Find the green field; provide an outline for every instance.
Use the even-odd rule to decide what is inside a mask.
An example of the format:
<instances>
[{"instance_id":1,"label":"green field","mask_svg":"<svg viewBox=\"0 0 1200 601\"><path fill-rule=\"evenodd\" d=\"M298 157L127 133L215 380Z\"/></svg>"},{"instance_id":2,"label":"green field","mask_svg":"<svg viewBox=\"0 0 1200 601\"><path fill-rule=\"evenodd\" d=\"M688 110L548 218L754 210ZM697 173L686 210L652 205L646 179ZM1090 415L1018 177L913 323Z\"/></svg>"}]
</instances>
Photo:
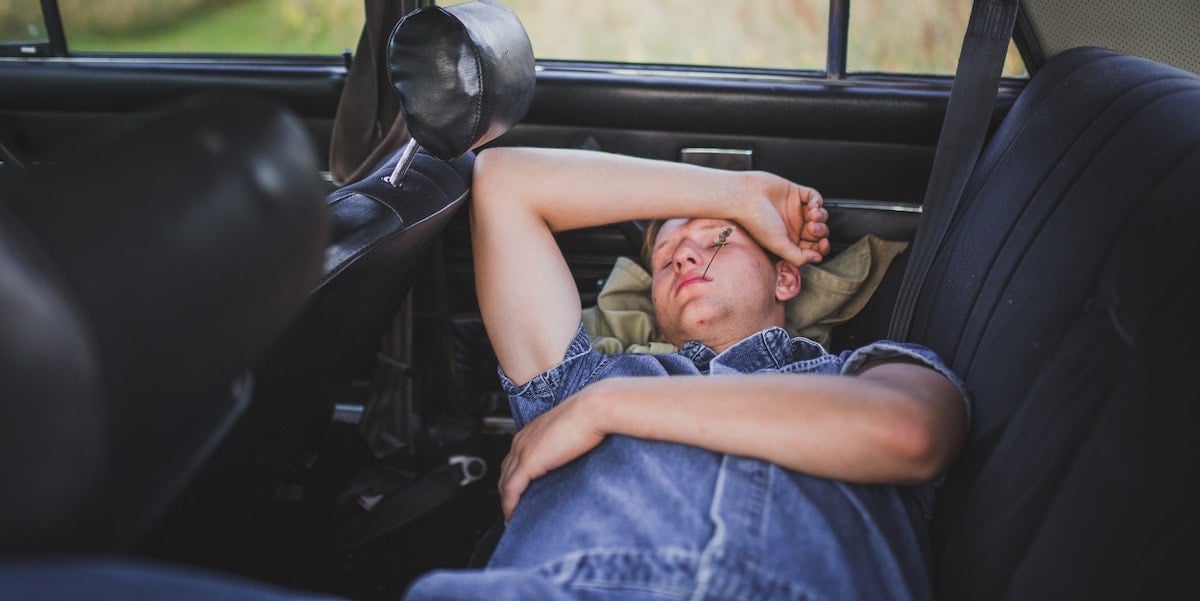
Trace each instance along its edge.
<instances>
[{"instance_id":1,"label":"green field","mask_svg":"<svg viewBox=\"0 0 1200 601\"><path fill-rule=\"evenodd\" d=\"M63 19L70 48L79 51L156 52L220 52L286 54L336 54L355 47L362 25L362 1L358 0L193 0L180 3L175 14L155 13L153 19L138 19L131 15L122 20L111 19L95 10L95 6L126 5L137 0L105 0L80 9L74 20L63 1Z\"/></svg>"}]
</instances>

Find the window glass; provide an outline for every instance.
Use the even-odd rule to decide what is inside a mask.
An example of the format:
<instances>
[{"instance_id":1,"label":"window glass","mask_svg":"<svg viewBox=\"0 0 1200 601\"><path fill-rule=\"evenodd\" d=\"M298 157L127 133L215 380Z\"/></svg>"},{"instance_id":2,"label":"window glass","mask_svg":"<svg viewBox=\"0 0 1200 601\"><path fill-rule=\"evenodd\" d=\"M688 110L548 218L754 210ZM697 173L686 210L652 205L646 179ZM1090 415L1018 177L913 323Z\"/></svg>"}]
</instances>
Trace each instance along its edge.
<instances>
[{"instance_id":1,"label":"window glass","mask_svg":"<svg viewBox=\"0 0 1200 601\"><path fill-rule=\"evenodd\" d=\"M336 54L355 47L362 28L363 8L362 0L57 0L70 51L185 53L313 54L322 55Z\"/></svg>"},{"instance_id":2,"label":"window glass","mask_svg":"<svg viewBox=\"0 0 1200 601\"><path fill-rule=\"evenodd\" d=\"M612 0L501 0L516 12L530 36L535 55L540 59L781 69L824 70L828 30L829 0L644 0L635 2ZM459 4L462 0L438 0L437 4L445 6Z\"/></svg>"},{"instance_id":3,"label":"window glass","mask_svg":"<svg viewBox=\"0 0 1200 601\"><path fill-rule=\"evenodd\" d=\"M0 5L0 43L43 42L49 41L43 21L41 9L39 0L4 0Z\"/></svg>"},{"instance_id":4,"label":"window glass","mask_svg":"<svg viewBox=\"0 0 1200 601\"><path fill-rule=\"evenodd\" d=\"M847 56L847 71L943 75L954 75L972 4L970 0L852 0L850 11ZM1026 71L1014 44L1010 43L1004 71L1005 76L1026 77Z\"/></svg>"}]
</instances>

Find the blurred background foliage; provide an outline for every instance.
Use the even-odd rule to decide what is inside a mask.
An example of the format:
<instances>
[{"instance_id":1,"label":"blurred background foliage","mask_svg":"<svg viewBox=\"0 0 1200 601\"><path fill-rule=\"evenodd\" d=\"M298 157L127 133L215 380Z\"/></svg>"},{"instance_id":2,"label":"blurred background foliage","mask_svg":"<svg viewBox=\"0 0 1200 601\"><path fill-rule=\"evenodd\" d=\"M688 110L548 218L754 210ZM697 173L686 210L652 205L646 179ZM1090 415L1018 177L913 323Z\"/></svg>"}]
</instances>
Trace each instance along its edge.
<instances>
[{"instance_id":1,"label":"blurred background foliage","mask_svg":"<svg viewBox=\"0 0 1200 601\"><path fill-rule=\"evenodd\" d=\"M73 51L197 53L335 54L355 47L362 26L363 0L57 0L69 48ZM27 39L31 20L40 27L40 8L38 0L0 0L0 30L7 39Z\"/></svg>"},{"instance_id":2,"label":"blurred background foliage","mask_svg":"<svg viewBox=\"0 0 1200 601\"><path fill-rule=\"evenodd\" d=\"M41 10L39 0L6 0L0 4L0 40L25 41L44 39L46 34L41 19Z\"/></svg>"},{"instance_id":3,"label":"blurred background foliage","mask_svg":"<svg viewBox=\"0 0 1200 601\"><path fill-rule=\"evenodd\" d=\"M535 53L539 58L571 60L606 60L622 62L822 70L825 66L829 0L650 0L634 3L620 2L544 0L501 0L517 13L529 33ZM464 0L441 0L438 4L457 4Z\"/></svg>"},{"instance_id":4,"label":"blurred background foliage","mask_svg":"<svg viewBox=\"0 0 1200 601\"><path fill-rule=\"evenodd\" d=\"M363 10L362 0L58 0L69 46L73 50L148 52L218 52L284 54L336 54L355 47L362 26Z\"/></svg>"}]
</instances>

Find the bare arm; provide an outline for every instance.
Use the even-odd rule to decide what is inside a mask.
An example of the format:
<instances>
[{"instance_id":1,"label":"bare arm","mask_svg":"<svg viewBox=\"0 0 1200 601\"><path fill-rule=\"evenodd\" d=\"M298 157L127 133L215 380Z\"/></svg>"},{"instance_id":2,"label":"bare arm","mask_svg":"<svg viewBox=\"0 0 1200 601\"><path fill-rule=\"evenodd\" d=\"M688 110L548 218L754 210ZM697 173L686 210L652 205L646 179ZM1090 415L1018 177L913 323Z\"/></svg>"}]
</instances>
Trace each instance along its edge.
<instances>
[{"instance_id":1,"label":"bare arm","mask_svg":"<svg viewBox=\"0 0 1200 601\"><path fill-rule=\"evenodd\" d=\"M500 486L504 514L509 517L529 482L589 451L611 433L687 444L720 452L762 459L796 471L853 482L906 484L927 481L946 469L958 452L966 435L965 410L960 394L948 379L928 367L901 362L880 362L853 377L809 374L769 374L659 378L614 378L598 381L534 421L517 434L503 465Z\"/></svg>"},{"instance_id":2,"label":"bare arm","mask_svg":"<svg viewBox=\"0 0 1200 601\"><path fill-rule=\"evenodd\" d=\"M828 250L827 229L823 222L820 196L813 190L764 172L735 172L587 151L523 148L499 148L482 151L475 162L471 220L476 286L485 327L503 370L516 381L525 382L559 362L580 321L581 307L574 281L553 237L554 232L630 220L681 217L710 217L739 221L761 244L796 265L821 259Z\"/></svg>"}]
</instances>

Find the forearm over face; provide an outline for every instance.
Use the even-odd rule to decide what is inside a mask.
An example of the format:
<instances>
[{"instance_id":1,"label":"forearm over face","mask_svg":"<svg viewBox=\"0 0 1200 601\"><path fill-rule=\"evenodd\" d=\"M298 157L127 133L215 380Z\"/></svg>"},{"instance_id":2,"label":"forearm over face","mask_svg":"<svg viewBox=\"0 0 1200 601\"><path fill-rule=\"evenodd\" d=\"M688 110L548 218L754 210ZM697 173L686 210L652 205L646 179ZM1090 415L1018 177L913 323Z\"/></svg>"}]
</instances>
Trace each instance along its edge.
<instances>
[{"instance_id":1,"label":"forearm over face","mask_svg":"<svg viewBox=\"0 0 1200 601\"><path fill-rule=\"evenodd\" d=\"M473 186L475 195L488 197L505 196L505 205L517 203L542 219L551 231L560 231L632 220L698 216L735 219L739 198L744 196L743 173L710 169L679 163L642 159L600 152L537 148L497 148L483 151L479 156ZM520 198L511 198L515 191Z\"/></svg>"}]
</instances>

